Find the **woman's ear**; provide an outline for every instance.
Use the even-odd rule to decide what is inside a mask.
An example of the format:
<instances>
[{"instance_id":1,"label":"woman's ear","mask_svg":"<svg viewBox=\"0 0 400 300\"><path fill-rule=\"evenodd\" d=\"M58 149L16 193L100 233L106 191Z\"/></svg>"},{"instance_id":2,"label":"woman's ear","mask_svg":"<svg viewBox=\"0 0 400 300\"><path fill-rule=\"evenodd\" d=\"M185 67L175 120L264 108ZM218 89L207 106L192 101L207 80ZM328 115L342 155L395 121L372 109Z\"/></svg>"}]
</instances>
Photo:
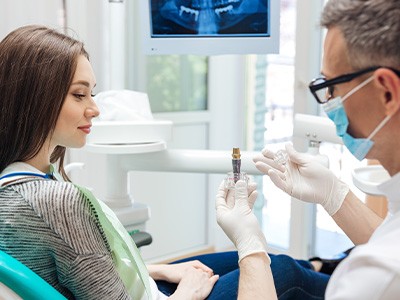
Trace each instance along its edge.
<instances>
[{"instance_id":1,"label":"woman's ear","mask_svg":"<svg viewBox=\"0 0 400 300\"><path fill-rule=\"evenodd\" d=\"M385 108L386 115L394 115L400 108L400 77L396 73L391 70L387 68L381 68L376 70L374 74L376 79L375 78L375 82L380 90L379 95L383 95L380 98Z\"/></svg>"}]
</instances>

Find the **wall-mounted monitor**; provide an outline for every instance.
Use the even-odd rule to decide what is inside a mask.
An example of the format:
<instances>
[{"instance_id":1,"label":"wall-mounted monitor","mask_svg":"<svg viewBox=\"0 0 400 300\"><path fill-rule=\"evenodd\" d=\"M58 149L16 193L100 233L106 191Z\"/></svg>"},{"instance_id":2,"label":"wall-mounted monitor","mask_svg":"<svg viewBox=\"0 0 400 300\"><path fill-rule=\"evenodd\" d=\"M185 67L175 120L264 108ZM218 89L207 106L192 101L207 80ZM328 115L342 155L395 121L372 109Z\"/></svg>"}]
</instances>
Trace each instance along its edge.
<instances>
[{"instance_id":1,"label":"wall-mounted monitor","mask_svg":"<svg viewBox=\"0 0 400 300\"><path fill-rule=\"evenodd\" d=\"M279 0L140 0L141 18L141 28L143 35L144 53L156 55L167 54L189 54L208 55L231 54L258 54L279 53L279 37L280 5Z\"/></svg>"}]
</instances>

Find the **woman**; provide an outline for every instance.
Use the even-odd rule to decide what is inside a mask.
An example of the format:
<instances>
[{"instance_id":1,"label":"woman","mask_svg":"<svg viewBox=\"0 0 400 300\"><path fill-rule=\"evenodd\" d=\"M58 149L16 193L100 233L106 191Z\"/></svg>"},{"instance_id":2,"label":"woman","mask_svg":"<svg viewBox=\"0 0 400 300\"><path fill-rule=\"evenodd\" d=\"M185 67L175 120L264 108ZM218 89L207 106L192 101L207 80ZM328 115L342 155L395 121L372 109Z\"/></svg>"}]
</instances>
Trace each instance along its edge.
<instances>
[{"instance_id":1,"label":"woman","mask_svg":"<svg viewBox=\"0 0 400 300\"><path fill-rule=\"evenodd\" d=\"M93 208L79 189L69 182L63 168L63 162L66 147L82 147L90 130L92 118L98 116L99 112L91 94L95 84L95 78L85 50L81 43L51 29L33 25L20 28L10 33L0 44L0 81L1 113L0 170L3 176L1 194L0 248L25 264L69 298L92 299L131 299L114 265L111 246ZM179 284L172 298L190 299L202 299L206 297L219 277L211 269L197 261L174 265L149 267L151 274L157 279L162 279ZM51 179L51 164L57 162L64 181ZM154 281L150 281L153 300L164 296L158 291Z\"/></svg>"},{"instance_id":2,"label":"woman","mask_svg":"<svg viewBox=\"0 0 400 300\"><path fill-rule=\"evenodd\" d=\"M237 252L209 254L168 265L154 265L145 267L139 253L110 210L95 199L88 191L71 183L64 171L63 164L66 147L81 147L85 145L86 137L90 132L92 119L100 114L91 96L96 83L88 55L82 43L47 27L32 25L16 29L0 42L0 178L0 248L29 267L69 299L166 299L168 295L172 299L236 299L239 273ZM299 264L285 256L271 256L278 294L287 295L293 284L284 279L289 270L298 269L322 276L321 285L316 284L315 277L310 277L312 290L324 290L327 280L324 274L313 272L310 263ZM57 164L59 173L54 171L53 164ZM248 192L254 193L255 185Z\"/></svg>"}]
</instances>

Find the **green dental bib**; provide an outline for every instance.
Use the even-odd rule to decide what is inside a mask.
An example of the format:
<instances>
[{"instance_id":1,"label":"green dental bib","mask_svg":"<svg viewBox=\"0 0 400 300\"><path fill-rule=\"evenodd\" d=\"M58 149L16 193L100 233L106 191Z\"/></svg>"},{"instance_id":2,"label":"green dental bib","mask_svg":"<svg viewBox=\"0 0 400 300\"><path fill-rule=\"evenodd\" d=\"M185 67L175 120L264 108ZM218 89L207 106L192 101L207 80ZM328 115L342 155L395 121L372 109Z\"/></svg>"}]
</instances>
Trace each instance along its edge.
<instances>
[{"instance_id":1,"label":"green dental bib","mask_svg":"<svg viewBox=\"0 0 400 300\"><path fill-rule=\"evenodd\" d=\"M110 247L114 264L122 280L132 299L137 300L142 299L145 291L147 293L148 299L152 300L152 297L149 280L149 275L146 267L136 246L131 237L112 210L102 202L97 200L95 196L87 189L81 186L75 185L86 197L95 209L99 221L105 234Z\"/></svg>"}]
</instances>

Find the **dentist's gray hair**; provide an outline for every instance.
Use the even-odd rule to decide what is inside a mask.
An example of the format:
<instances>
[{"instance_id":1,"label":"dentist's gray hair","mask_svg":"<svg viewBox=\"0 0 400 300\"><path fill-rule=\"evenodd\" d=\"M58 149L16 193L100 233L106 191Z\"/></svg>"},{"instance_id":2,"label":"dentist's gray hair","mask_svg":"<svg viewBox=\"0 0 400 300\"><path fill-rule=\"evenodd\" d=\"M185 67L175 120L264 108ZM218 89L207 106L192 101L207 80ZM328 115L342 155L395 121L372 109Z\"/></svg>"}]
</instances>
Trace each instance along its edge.
<instances>
[{"instance_id":1,"label":"dentist's gray hair","mask_svg":"<svg viewBox=\"0 0 400 300\"><path fill-rule=\"evenodd\" d=\"M354 69L359 69L375 65L389 66L396 68L400 67L400 0L329 0L323 11L321 21L321 25L327 28L336 27L340 29L344 36L348 50L349 61Z\"/></svg>"}]
</instances>

